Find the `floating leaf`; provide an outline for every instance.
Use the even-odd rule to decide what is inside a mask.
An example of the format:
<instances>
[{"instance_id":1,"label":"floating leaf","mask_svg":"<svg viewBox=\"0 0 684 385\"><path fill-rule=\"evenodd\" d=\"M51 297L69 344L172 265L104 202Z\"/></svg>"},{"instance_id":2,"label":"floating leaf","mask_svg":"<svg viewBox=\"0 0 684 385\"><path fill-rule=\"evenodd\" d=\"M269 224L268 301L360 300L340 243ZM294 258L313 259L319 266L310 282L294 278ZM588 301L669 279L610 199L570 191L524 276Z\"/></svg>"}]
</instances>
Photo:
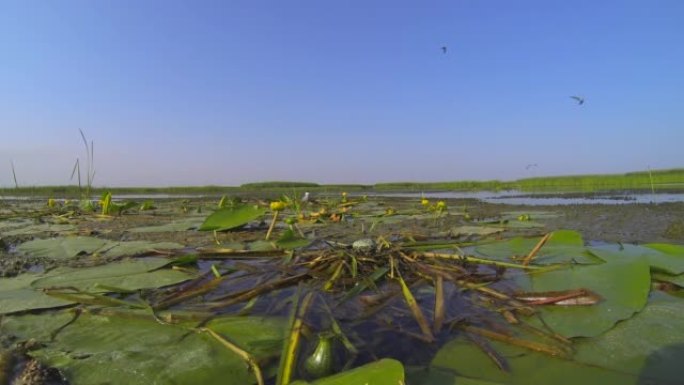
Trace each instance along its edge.
<instances>
[{"instance_id":1,"label":"floating leaf","mask_svg":"<svg viewBox=\"0 0 684 385\"><path fill-rule=\"evenodd\" d=\"M558 291L585 289L597 294L602 300L597 304L584 306L545 306L540 308L541 315L547 325L554 331L566 337L591 337L596 336L610 329L619 321L627 319L645 306L650 289L650 274L648 264L643 259L616 263L587 266L573 266L569 268L531 275L530 290L539 292Z\"/></svg>"},{"instance_id":2,"label":"floating leaf","mask_svg":"<svg viewBox=\"0 0 684 385\"><path fill-rule=\"evenodd\" d=\"M31 235L41 233L63 233L75 231L76 229L75 225L65 224L52 224L44 223L46 224L32 225L16 229L2 232L4 236Z\"/></svg>"},{"instance_id":3,"label":"floating leaf","mask_svg":"<svg viewBox=\"0 0 684 385\"><path fill-rule=\"evenodd\" d=\"M250 205L246 205L233 208L228 208L220 209L209 215L199 229L201 231L222 231L232 229L246 224L261 217L266 213L266 209Z\"/></svg>"},{"instance_id":4,"label":"floating leaf","mask_svg":"<svg viewBox=\"0 0 684 385\"><path fill-rule=\"evenodd\" d=\"M655 272L651 274L654 280L671 283L680 287L684 287L684 274L676 275L671 275L663 273L659 273Z\"/></svg>"},{"instance_id":5,"label":"floating leaf","mask_svg":"<svg viewBox=\"0 0 684 385\"><path fill-rule=\"evenodd\" d=\"M157 250L171 250L184 248L184 245L173 242L159 242L137 241L128 241L124 242L113 242L109 244L103 254L108 257L133 256L146 253Z\"/></svg>"},{"instance_id":6,"label":"floating leaf","mask_svg":"<svg viewBox=\"0 0 684 385\"><path fill-rule=\"evenodd\" d=\"M70 383L81 384L105 384L116 383L136 385L161 384L226 384L227 378L230 384L254 384L255 379L242 358L206 334L191 333L185 336L191 330L181 325L162 325L150 316L137 312L122 312L120 316L106 316L83 314L74 322L60 331L52 342L45 338L42 342L44 346L29 353L45 364L58 368L64 373ZM237 317L223 317L210 322L207 327L253 355L259 361L278 353L278 343L284 336L284 321L277 318ZM24 339L44 337L71 318L63 313L56 315L9 317L2 324L3 332L15 334ZM50 318L57 318L60 322L55 322Z\"/></svg>"},{"instance_id":7,"label":"floating leaf","mask_svg":"<svg viewBox=\"0 0 684 385\"><path fill-rule=\"evenodd\" d=\"M431 364L431 370L440 373L442 382L430 382L434 384L461 384L459 376L514 385L537 384L577 384L634 385L653 384L672 385L681 384L681 363L684 358L684 303L679 299L657 292L653 299L642 311L627 322L622 322L603 335L590 339L583 339L574 345L576 352L573 358L569 360L555 358L498 342L491 342L495 349L506 357L511 369L510 373L501 372L485 354L472 344L464 340L455 340L445 345L437 354Z\"/></svg>"},{"instance_id":8,"label":"floating leaf","mask_svg":"<svg viewBox=\"0 0 684 385\"><path fill-rule=\"evenodd\" d=\"M613 245L607 245L589 248L589 251L596 256L608 262L639 259L639 258L647 260L652 269L673 275L684 274L684 247L678 245L656 244L649 244L644 246L626 245L621 245L620 247Z\"/></svg>"},{"instance_id":9,"label":"floating leaf","mask_svg":"<svg viewBox=\"0 0 684 385\"><path fill-rule=\"evenodd\" d=\"M492 360L481 350L469 341L462 339L457 339L446 344L436 355L431 364L431 369L444 370L440 384L461 384L461 378L480 380L497 384L519 385L540 384L587 384L620 385L634 384L632 376L618 373L602 368L579 364L573 361L552 357L548 355L534 352L515 346L505 344L500 342L492 341L492 347L500 354L505 357L511 370L507 372L500 370ZM451 374L450 380L447 373Z\"/></svg>"},{"instance_id":10,"label":"floating leaf","mask_svg":"<svg viewBox=\"0 0 684 385\"><path fill-rule=\"evenodd\" d=\"M66 259L73 258L82 254L89 254L97 252L108 257L117 257L127 255L136 255L156 250L176 249L184 247L183 245L171 242L164 242L158 243L142 241L116 242L93 237L78 236L74 237L69 237L34 240L20 244L17 248L19 252L36 257L46 257L54 259Z\"/></svg>"},{"instance_id":11,"label":"floating leaf","mask_svg":"<svg viewBox=\"0 0 684 385\"><path fill-rule=\"evenodd\" d=\"M328 377L309 383L302 381L296 381L290 385L387 385L398 385L404 383L404 372L403 365L398 361L391 359L381 359L381 360Z\"/></svg>"},{"instance_id":12,"label":"floating leaf","mask_svg":"<svg viewBox=\"0 0 684 385\"><path fill-rule=\"evenodd\" d=\"M139 233L156 232L172 232L192 230L196 229L202 224L202 219L196 218L184 220L178 221L174 221L170 223L162 225L138 227L129 229L126 231Z\"/></svg>"},{"instance_id":13,"label":"floating leaf","mask_svg":"<svg viewBox=\"0 0 684 385\"><path fill-rule=\"evenodd\" d=\"M16 277L10 278L0 278L0 314L17 312L27 310L48 308L62 306L70 304L72 302L47 296L43 293L32 288L30 284L40 276L33 274L23 274Z\"/></svg>"},{"instance_id":14,"label":"floating leaf","mask_svg":"<svg viewBox=\"0 0 684 385\"><path fill-rule=\"evenodd\" d=\"M46 257L54 259L66 259L75 257L81 254L92 253L105 247L109 241L92 237L79 236L71 237L44 239L28 241L17 246L17 251L36 257Z\"/></svg>"},{"instance_id":15,"label":"floating leaf","mask_svg":"<svg viewBox=\"0 0 684 385\"><path fill-rule=\"evenodd\" d=\"M681 365L684 360L684 300L659 292L654 292L648 305L638 314L627 322L620 323L613 329L594 339L581 341L577 346L576 361L633 374L638 377L638 384L681 384Z\"/></svg>"},{"instance_id":16,"label":"floating leaf","mask_svg":"<svg viewBox=\"0 0 684 385\"><path fill-rule=\"evenodd\" d=\"M293 249L306 246L310 244L310 240L304 238L298 237L291 229L287 229L276 242L276 244L279 248L286 249Z\"/></svg>"},{"instance_id":17,"label":"floating leaf","mask_svg":"<svg viewBox=\"0 0 684 385\"><path fill-rule=\"evenodd\" d=\"M539 264L549 264L571 262L586 264L593 264L601 261L586 251L581 235L575 231L565 230L559 230L552 233L549 239L536 255L532 263ZM537 245L541 238L538 237L532 238L517 237L509 240L482 245L476 248L477 252L499 260L509 260L513 257L525 257Z\"/></svg>"},{"instance_id":18,"label":"floating leaf","mask_svg":"<svg viewBox=\"0 0 684 385\"><path fill-rule=\"evenodd\" d=\"M147 258L145 259L135 259L111 263L99 266L86 268L60 268L50 271L47 276L35 280L30 286L36 288L63 287L67 286L76 288L83 291L106 291L102 287L114 287L126 290L136 290L144 288L153 288L165 286L181 282L193 278L193 276L181 271L168 269L158 269L169 264L170 260L163 258Z\"/></svg>"}]
</instances>

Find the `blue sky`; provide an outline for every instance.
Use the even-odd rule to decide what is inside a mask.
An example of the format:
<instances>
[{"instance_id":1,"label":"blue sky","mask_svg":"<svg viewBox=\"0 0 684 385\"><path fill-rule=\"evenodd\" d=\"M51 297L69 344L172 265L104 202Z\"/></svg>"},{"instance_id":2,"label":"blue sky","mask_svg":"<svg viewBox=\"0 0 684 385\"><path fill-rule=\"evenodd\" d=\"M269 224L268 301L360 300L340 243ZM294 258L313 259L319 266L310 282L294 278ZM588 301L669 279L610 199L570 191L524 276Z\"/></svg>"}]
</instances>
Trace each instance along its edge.
<instances>
[{"instance_id":1,"label":"blue sky","mask_svg":"<svg viewBox=\"0 0 684 385\"><path fill-rule=\"evenodd\" d=\"M576 0L322 1L318 0L264 1L56 1L8 0L0 2L0 186L13 186L10 160L14 163L20 185L68 184L74 161L85 156L78 128L95 142L95 184L108 186L236 184L267 180L295 180L328 183L364 183L407 180L515 179L529 176L616 172L684 166L684 1ZM568 96L581 95L587 100L581 107Z\"/></svg>"}]
</instances>

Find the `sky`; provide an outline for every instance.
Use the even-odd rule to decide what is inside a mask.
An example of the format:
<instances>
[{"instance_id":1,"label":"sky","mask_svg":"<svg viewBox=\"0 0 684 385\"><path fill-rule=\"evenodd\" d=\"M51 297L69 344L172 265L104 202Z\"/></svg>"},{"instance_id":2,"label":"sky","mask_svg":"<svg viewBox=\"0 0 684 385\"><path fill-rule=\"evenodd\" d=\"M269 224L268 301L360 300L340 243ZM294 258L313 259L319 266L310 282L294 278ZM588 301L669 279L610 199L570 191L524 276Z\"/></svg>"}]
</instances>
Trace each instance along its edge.
<instances>
[{"instance_id":1,"label":"sky","mask_svg":"<svg viewBox=\"0 0 684 385\"><path fill-rule=\"evenodd\" d=\"M684 0L450 0L446 1L362 0L224 0L218 1L76 0L64 1L0 0L0 186L13 186L12 163L20 185L61 185L75 183L70 178L77 157L85 171L86 155L79 129L94 143L95 186L237 185L254 181L289 180L328 183L371 183L393 181L508 180L533 176L623 172L684 166ZM586 98L581 106L571 96Z\"/></svg>"}]
</instances>

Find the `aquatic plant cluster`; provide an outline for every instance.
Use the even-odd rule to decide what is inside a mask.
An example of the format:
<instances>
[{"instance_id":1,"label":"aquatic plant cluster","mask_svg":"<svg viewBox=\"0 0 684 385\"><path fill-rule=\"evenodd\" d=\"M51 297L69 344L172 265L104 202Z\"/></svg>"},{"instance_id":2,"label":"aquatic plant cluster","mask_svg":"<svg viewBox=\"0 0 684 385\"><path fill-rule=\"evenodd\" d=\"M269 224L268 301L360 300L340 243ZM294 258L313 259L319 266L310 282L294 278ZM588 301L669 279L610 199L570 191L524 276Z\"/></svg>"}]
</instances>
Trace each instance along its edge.
<instances>
[{"instance_id":1,"label":"aquatic plant cluster","mask_svg":"<svg viewBox=\"0 0 684 385\"><path fill-rule=\"evenodd\" d=\"M546 231L543 221L557 214L542 211L504 212L497 218L474 218L468 208L444 201L365 198L342 193L323 195L293 193L270 199L225 197L218 200L117 201L108 191L96 202L56 200L10 202L0 207L0 259L3 272L0 282L0 383L20 383L30 369L47 383L96 384L112 382L134 384L206 383L263 384L491 384L600 383L605 384L678 383L677 367L684 342L684 307L679 288L684 285L684 246L669 244L588 244L573 230Z\"/></svg>"}]
</instances>

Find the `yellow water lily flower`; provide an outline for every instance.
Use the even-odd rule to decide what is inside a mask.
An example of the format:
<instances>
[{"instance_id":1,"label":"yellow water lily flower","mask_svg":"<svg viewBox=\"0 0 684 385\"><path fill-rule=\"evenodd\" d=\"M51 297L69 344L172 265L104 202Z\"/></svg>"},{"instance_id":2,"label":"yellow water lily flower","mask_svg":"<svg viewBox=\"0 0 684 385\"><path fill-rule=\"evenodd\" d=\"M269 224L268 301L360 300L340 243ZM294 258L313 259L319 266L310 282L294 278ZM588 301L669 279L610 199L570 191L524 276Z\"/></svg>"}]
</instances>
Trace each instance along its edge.
<instances>
[{"instance_id":1,"label":"yellow water lily flower","mask_svg":"<svg viewBox=\"0 0 684 385\"><path fill-rule=\"evenodd\" d=\"M284 202L280 201L275 201L270 203L270 209L273 211L280 211L284 210L286 206Z\"/></svg>"}]
</instances>

